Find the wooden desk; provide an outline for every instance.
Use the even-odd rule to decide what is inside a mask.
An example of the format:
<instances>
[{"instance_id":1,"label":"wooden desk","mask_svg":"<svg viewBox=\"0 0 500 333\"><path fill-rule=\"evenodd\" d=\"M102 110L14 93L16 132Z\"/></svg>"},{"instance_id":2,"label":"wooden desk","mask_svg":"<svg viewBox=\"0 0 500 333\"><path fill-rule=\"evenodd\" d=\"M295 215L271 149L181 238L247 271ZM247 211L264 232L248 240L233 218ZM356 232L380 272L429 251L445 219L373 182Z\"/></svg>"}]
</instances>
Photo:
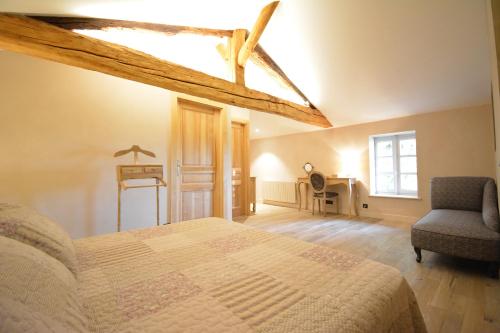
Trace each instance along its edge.
<instances>
[{"instance_id":1,"label":"wooden desk","mask_svg":"<svg viewBox=\"0 0 500 333\"><path fill-rule=\"evenodd\" d=\"M348 195L349 216L358 215L357 208L356 178L343 178L326 176L327 185L342 185L346 186ZM302 201L303 194L301 188L305 188L304 195L305 209L308 209L308 202L309 194L308 196L309 181L309 177L299 177L297 181L298 206L299 212L302 207ZM354 212L354 214L351 213Z\"/></svg>"}]
</instances>

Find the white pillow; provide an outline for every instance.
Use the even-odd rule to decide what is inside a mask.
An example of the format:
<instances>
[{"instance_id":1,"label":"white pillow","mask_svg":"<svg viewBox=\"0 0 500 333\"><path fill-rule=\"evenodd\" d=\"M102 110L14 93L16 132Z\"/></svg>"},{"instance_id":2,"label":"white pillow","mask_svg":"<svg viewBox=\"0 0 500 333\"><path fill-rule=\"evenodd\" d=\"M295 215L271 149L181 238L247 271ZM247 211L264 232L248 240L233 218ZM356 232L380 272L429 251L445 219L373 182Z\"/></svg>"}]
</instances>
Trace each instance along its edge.
<instances>
[{"instance_id":1,"label":"white pillow","mask_svg":"<svg viewBox=\"0 0 500 333\"><path fill-rule=\"evenodd\" d=\"M0 236L0 332L7 332L87 332L87 319L83 313L77 291L77 283L75 277L61 262L41 251L24 243L8 238Z\"/></svg>"},{"instance_id":2,"label":"white pillow","mask_svg":"<svg viewBox=\"0 0 500 333\"><path fill-rule=\"evenodd\" d=\"M77 262L76 255L72 240L66 232L58 225L46 217L27 207L16 205L0 203L0 235L20 241L37 248L60 261L76 276L77 272Z\"/></svg>"}]
</instances>

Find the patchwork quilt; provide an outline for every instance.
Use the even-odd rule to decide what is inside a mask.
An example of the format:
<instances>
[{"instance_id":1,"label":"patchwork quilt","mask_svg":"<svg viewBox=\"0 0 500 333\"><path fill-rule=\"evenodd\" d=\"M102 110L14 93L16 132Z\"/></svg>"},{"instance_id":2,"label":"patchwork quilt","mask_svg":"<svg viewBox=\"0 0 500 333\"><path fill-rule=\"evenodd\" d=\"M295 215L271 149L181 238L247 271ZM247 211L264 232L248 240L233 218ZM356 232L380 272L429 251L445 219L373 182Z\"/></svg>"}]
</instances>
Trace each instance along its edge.
<instances>
[{"instance_id":1,"label":"patchwork quilt","mask_svg":"<svg viewBox=\"0 0 500 333\"><path fill-rule=\"evenodd\" d=\"M426 328L413 292L401 274L394 268L330 248L263 231L217 218L208 218L167 225L76 240L75 247L79 263L78 282L85 312L89 319L92 332L359 332L425 332Z\"/></svg>"}]
</instances>

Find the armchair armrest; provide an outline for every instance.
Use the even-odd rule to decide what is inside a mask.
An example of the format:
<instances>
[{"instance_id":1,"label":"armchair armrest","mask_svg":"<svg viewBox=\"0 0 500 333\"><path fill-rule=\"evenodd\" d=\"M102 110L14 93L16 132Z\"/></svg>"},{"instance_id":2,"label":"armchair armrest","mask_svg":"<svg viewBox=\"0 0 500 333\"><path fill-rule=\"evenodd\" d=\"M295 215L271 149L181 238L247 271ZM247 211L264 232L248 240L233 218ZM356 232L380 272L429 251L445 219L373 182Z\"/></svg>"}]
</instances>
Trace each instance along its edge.
<instances>
[{"instance_id":1,"label":"armchair armrest","mask_svg":"<svg viewBox=\"0 0 500 333\"><path fill-rule=\"evenodd\" d=\"M484 224L489 228L498 233L500 232L500 221L498 207L497 192L497 188L495 183L493 180L489 180L484 187L483 201L482 210L482 216Z\"/></svg>"}]
</instances>

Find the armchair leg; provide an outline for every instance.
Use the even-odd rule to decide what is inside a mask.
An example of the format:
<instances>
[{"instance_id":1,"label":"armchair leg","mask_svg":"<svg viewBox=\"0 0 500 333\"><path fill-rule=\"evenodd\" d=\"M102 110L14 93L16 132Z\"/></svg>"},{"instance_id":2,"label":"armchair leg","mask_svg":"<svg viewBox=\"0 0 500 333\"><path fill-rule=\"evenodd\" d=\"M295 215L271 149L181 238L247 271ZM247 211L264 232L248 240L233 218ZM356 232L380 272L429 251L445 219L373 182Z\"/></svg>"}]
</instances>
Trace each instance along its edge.
<instances>
[{"instance_id":1,"label":"armchair leg","mask_svg":"<svg viewBox=\"0 0 500 333\"><path fill-rule=\"evenodd\" d=\"M489 265L489 274L491 278L495 279L499 279L499 262L491 262Z\"/></svg>"},{"instance_id":2,"label":"armchair leg","mask_svg":"<svg viewBox=\"0 0 500 333\"><path fill-rule=\"evenodd\" d=\"M420 263L422 258L421 252L421 248L415 247L414 246L414 250L417 256L416 259L417 262Z\"/></svg>"}]
</instances>

